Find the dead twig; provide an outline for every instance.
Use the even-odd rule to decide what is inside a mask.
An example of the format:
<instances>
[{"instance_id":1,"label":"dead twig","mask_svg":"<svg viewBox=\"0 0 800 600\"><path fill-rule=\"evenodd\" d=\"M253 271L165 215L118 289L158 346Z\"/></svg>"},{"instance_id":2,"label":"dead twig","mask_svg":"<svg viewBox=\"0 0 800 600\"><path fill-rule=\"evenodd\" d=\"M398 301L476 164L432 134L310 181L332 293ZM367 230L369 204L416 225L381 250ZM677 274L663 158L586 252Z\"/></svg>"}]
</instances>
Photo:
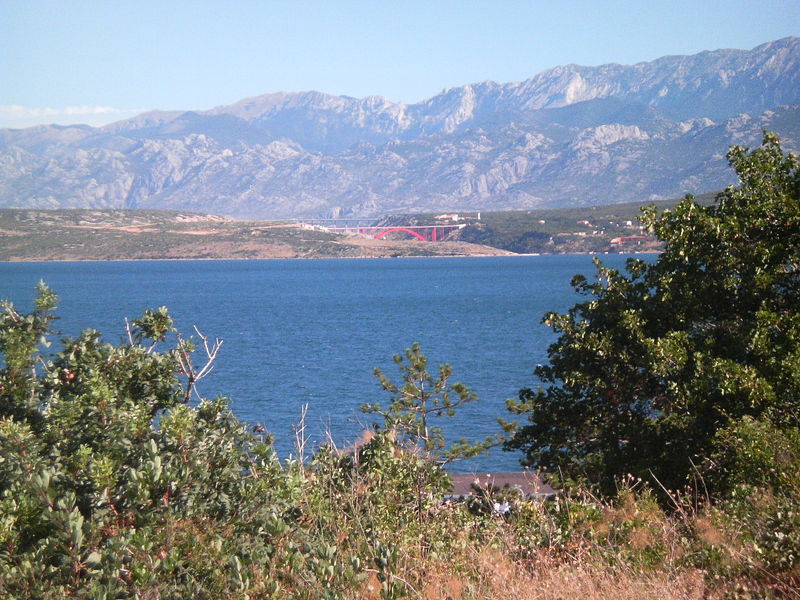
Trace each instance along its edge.
<instances>
[{"instance_id":1,"label":"dead twig","mask_svg":"<svg viewBox=\"0 0 800 600\"><path fill-rule=\"evenodd\" d=\"M179 335L178 339L177 354L182 374L186 376L187 380L184 395L184 401L188 402L191 397L193 390L196 394L196 386L197 382L204 378L212 371L220 349L223 343L219 338L215 338L213 344L209 342L209 338L200 332L201 331L194 325L194 330L202 341L204 350L206 355L206 360L202 367L195 366L192 360L192 355L194 348L194 344Z\"/></svg>"}]
</instances>

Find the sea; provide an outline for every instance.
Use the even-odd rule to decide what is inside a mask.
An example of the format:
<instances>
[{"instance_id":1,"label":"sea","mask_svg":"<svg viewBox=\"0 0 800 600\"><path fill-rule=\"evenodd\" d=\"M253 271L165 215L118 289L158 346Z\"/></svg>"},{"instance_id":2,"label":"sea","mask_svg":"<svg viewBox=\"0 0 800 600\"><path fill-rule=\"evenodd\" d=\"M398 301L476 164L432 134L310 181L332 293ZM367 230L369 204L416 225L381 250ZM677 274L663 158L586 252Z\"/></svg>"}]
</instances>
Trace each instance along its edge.
<instances>
[{"instance_id":1,"label":"sea","mask_svg":"<svg viewBox=\"0 0 800 600\"><path fill-rule=\"evenodd\" d=\"M180 332L197 337L195 327L211 341L219 338L223 343L212 372L197 385L203 397L226 396L237 416L251 425L262 424L275 438L275 448L281 457L298 459L298 436L305 440L305 459L325 442L343 448L354 442L377 419L360 411L361 404L388 403L392 399L373 376L376 366L394 381L400 381L400 372L392 357L418 342L432 372L445 362L452 367L452 380L468 385L479 399L460 407L453 418L435 418L434 425L443 427L448 439L480 439L499 432L498 417L513 419L504 406L507 398L515 398L521 389L540 385L532 373L537 364L547 362L547 349L556 337L541 321L547 311L562 312L583 299L569 286L572 276L579 273L591 278L596 272L590 255L546 255L542 256L302 260L65 262L0 263L0 296L24 310L31 310L36 282L45 281L59 296L56 340L90 328L102 332L104 341L119 343L125 340L125 318L134 319L145 309L167 306ZM489 455L449 464L452 472L518 471L521 454L496 448ZM614 268L623 268L627 255L602 255L601 261Z\"/></svg>"}]
</instances>

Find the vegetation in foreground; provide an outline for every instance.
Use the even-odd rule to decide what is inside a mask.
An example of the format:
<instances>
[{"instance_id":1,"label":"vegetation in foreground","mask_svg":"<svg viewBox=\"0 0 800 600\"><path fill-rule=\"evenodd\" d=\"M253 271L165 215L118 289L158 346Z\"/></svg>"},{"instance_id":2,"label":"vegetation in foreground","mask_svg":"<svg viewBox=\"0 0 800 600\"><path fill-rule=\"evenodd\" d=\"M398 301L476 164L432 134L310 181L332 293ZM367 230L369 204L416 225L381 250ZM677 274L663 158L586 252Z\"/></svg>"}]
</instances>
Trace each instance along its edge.
<instances>
[{"instance_id":1,"label":"vegetation in foreground","mask_svg":"<svg viewBox=\"0 0 800 600\"><path fill-rule=\"evenodd\" d=\"M717 598L796 597L800 582L800 435L798 430L800 378L800 182L797 157L783 155L776 140L768 135L763 147L750 153L734 148L729 155L743 183L706 209L688 200L669 214L644 216L667 250L651 269L633 260L626 276L600 267L598 284L575 281L591 298L565 315L548 315L562 335L550 350L551 365L539 373L549 387L523 394L513 410L529 418L510 440L533 465L562 467L564 492L552 501L515 499L512 515L494 515L492 502L510 490L493 490L465 503L444 503L448 477L436 459L470 454L484 443L446 445L427 419L472 399L465 387L449 382L449 368L432 377L417 347L398 359L402 384L381 374L380 382L391 395L390 405L364 407L385 420L360 446L345 454L326 447L304 461L279 461L268 438L238 422L224 399L189 401L218 346L174 335L167 310L148 311L130 325L127 342L114 347L89 330L48 354L56 296L41 285L33 312L25 315L4 302L0 326L0 596L14 598L215 598ZM198 365L192 358L196 347L206 351Z\"/></svg>"},{"instance_id":2,"label":"vegetation in foreground","mask_svg":"<svg viewBox=\"0 0 800 600\"><path fill-rule=\"evenodd\" d=\"M743 185L720 192L715 205L701 208L690 197L660 216L652 207L644 210L642 223L667 245L655 263L629 258L625 274L605 267L598 261L595 281L576 275L571 285L587 299L562 315L551 313L543 318L561 336L549 350L549 362L534 371L546 388L522 391L513 411L529 415L529 423L515 434L510 446L524 450L529 463L598 483L605 494L611 492L620 476L630 473L642 478L653 476L671 490L681 486L697 471L709 476L722 493L736 481L725 474L729 459L715 453L724 439L735 440L741 427L774 429L776 439L797 428L800 376L800 176L797 156L784 156L776 138L768 134L762 147L749 154L736 147L728 155Z\"/></svg>"}]
</instances>

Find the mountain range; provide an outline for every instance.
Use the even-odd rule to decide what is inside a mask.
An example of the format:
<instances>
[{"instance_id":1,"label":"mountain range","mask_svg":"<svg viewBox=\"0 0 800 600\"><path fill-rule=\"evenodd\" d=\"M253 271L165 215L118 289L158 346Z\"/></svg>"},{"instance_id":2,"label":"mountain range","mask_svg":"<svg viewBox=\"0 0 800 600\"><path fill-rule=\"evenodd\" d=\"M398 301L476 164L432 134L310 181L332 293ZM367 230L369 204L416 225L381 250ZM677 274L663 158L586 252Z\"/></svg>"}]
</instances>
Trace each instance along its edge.
<instances>
[{"instance_id":1,"label":"mountain range","mask_svg":"<svg viewBox=\"0 0 800 600\"><path fill-rule=\"evenodd\" d=\"M33 208L134 208L187 210L246 218L293 218L331 216L379 216L387 213L563 207L661 199L718 189L735 182L724 156L729 144L758 145L763 130L777 131L788 151L800 147L800 39L791 37L764 44L750 50L715 50L688 56L668 56L634 65L558 66L519 83L484 82L452 88L417 104L394 103L381 97L354 98L313 92L268 94L204 111L154 111L101 127L48 125L21 129L0 129L0 207Z\"/></svg>"}]
</instances>

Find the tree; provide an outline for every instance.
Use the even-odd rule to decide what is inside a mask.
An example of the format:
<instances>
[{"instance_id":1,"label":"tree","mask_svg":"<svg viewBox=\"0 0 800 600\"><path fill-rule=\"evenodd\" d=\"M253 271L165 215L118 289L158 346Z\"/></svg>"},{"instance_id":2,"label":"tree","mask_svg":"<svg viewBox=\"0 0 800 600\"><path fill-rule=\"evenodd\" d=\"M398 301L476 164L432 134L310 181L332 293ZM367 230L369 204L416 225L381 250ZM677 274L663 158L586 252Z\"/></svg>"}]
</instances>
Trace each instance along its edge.
<instances>
[{"instance_id":1,"label":"tree","mask_svg":"<svg viewBox=\"0 0 800 600\"><path fill-rule=\"evenodd\" d=\"M30 420L34 422L40 420L37 398L40 385L37 375L37 368L41 366L38 354L40 344L49 345L46 336L55 317L51 314L56 302L56 295L41 282L37 287L37 293L33 313L23 314L16 310L9 301L0 301L0 354L3 358L0 373L0 418L15 418L19 420Z\"/></svg>"},{"instance_id":2,"label":"tree","mask_svg":"<svg viewBox=\"0 0 800 600\"><path fill-rule=\"evenodd\" d=\"M208 358L204 365L194 365L191 341L179 337L171 347L165 339L174 328L166 308L146 312L129 326L127 344L104 344L98 332L90 330L63 340L60 351L45 355L57 296L41 283L33 312L25 315L8 302L0 302L0 598L132 598L333 597L328 588L333 585L354 586L356 573L329 550L329 539L296 524L301 488L291 472L281 466L267 439L253 436L231 411L225 398L188 403L197 382L208 371L221 342L210 344L200 335Z\"/></svg>"},{"instance_id":3,"label":"tree","mask_svg":"<svg viewBox=\"0 0 800 600\"><path fill-rule=\"evenodd\" d=\"M643 209L642 221L666 247L655 263L630 258L623 273L605 267L596 258L597 274L595 282L576 275L571 285L588 299L572 307L566 314L546 314L543 321L561 335L548 351L549 364L536 367L535 374L546 387L520 390L519 400L508 402L511 411L528 417L505 447L524 450L526 464L560 471L567 477L589 479L611 494L617 478L629 472L642 478L654 476L665 486L678 488L712 453L716 434L746 416L767 421L777 428L797 428L800 415L800 172L797 155L784 155L777 138L766 132L762 146L752 151L733 146L727 156L741 183L720 193L712 206L699 206L689 195L674 208L659 215L653 206Z\"/></svg>"},{"instance_id":4,"label":"tree","mask_svg":"<svg viewBox=\"0 0 800 600\"><path fill-rule=\"evenodd\" d=\"M403 382L402 387L395 384L377 367L374 373L383 389L392 394L392 402L385 409L379 404L366 404L361 407L363 413L377 414L383 417L383 429L395 436L397 443L421 452L424 456L442 464L455 460L475 456L498 444L501 438L492 435L484 441L470 442L462 439L448 447L443 430L430 422L431 418L444 416L453 417L457 408L462 405L477 400L477 396L466 386L459 382L451 383L452 370L449 364L440 365L436 378L427 370L427 359L420 349L420 345L416 342L405 352L405 356L395 355L394 361L400 369Z\"/></svg>"}]
</instances>

